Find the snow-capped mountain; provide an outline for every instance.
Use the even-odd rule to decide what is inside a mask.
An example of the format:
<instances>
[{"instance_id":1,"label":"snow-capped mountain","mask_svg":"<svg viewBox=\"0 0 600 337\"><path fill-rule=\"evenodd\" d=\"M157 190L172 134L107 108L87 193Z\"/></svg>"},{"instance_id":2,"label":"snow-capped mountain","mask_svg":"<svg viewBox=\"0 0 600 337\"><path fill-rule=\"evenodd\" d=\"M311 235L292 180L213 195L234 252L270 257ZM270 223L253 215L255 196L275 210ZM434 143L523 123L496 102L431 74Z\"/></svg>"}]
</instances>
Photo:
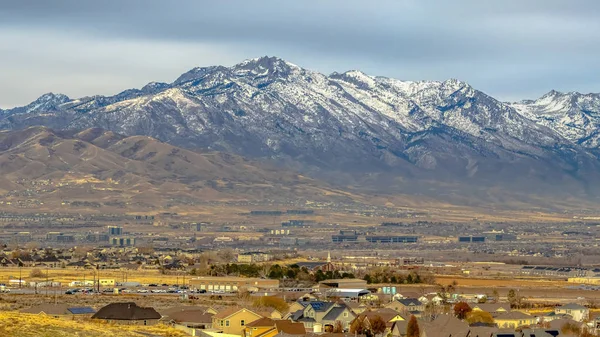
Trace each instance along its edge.
<instances>
[{"instance_id":1,"label":"snow-capped mountain","mask_svg":"<svg viewBox=\"0 0 600 337\"><path fill-rule=\"evenodd\" d=\"M529 100L511 104L518 112L539 124L551 128L564 137L569 140L590 149L597 150L600 145L600 94L583 94L575 92L563 93L552 91L536 100Z\"/></svg>"},{"instance_id":2,"label":"snow-capped mountain","mask_svg":"<svg viewBox=\"0 0 600 337\"><path fill-rule=\"evenodd\" d=\"M411 82L382 77L373 77L356 70L326 75L305 69L276 57L263 57L245 61L231 67L217 66L191 69L171 83L151 83L141 89L131 89L110 97L96 96L73 99L58 95L44 96L26 107L3 111L0 120L0 128L13 129L34 125L43 125L60 129L82 129L97 127L127 135L148 135L179 146L227 151L251 157L273 159L310 172L316 169L322 172L381 173L386 177L462 181L526 187L541 181L550 188L560 189L562 185L576 184L584 186L599 180L599 162L593 151L597 147L595 115L598 110L598 96L550 93L538 100L511 104L501 102L459 80Z\"/></svg>"}]
</instances>

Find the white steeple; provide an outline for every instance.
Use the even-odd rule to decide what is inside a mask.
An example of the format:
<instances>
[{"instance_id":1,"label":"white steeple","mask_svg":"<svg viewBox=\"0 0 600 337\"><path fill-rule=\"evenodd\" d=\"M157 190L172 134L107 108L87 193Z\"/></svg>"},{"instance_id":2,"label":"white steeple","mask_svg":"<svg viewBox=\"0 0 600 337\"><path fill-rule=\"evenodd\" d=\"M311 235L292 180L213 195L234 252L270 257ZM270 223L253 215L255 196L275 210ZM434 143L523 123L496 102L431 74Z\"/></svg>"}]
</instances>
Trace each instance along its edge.
<instances>
[{"instance_id":1,"label":"white steeple","mask_svg":"<svg viewBox=\"0 0 600 337\"><path fill-rule=\"evenodd\" d=\"M330 252L328 252L327 261L329 264L331 261L331 257Z\"/></svg>"}]
</instances>

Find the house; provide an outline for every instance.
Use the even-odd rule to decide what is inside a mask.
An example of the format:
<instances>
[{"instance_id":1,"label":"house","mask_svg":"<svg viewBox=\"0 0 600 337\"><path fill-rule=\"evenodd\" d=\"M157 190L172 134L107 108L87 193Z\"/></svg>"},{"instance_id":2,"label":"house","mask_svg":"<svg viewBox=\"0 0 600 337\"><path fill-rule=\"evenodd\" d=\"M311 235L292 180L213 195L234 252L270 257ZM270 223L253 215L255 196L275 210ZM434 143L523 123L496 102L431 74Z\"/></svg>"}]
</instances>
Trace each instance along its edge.
<instances>
[{"instance_id":1,"label":"house","mask_svg":"<svg viewBox=\"0 0 600 337\"><path fill-rule=\"evenodd\" d=\"M569 315L576 321L581 322L589 319L589 310L587 307L574 303L570 303L562 306L555 307L554 313L558 315L564 314Z\"/></svg>"},{"instance_id":2,"label":"house","mask_svg":"<svg viewBox=\"0 0 600 337\"><path fill-rule=\"evenodd\" d=\"M193 311L206 313L212 315L216 314L219 311L211 307L200 306L188 305L183 305L179 306L172 307L159 311L162 316L162 320L168 320L171 314L187 311Z\"/></svg>"},{"instance_id":3,"label":"house","mask_svg":"<svg viewBox=\"0 0 600 337\"><path fill-rule=\"evenodd\" d=\"M175 312L170 314L168 320L171 325L177 329L181 330L193 336L196 335L196 330L211 329L212 325L212 321L213 315L201 310L184 310L186 311Z\"/></svg>"},{"instance_id":4,"label":"house","mask_svg":"<svg viewBox=\"0 0 600 337\"><path fill-rule=\"evenodd\" d=\"M62 266L64 262L60 260L56 257L52 255L48 256L46 256L37 260L36 263L37 264L44 267L49 268L58 268Z\"/></svg>"},{"instance_id":5,"label":"house","mask_svg":"<svg viewBox=\"0 0 600 337\"><path fill-rule=\"evenodd\" d=\"M141 307L133 302L127 302L125 303L112 303L103 307L91 317L94 319L100 319L112 323L131 325L156 325L161 318L161 316L154 308L148 307Z\"/></svg>"},{"instance_id":6,"label":"house","mask_svg":"<svg viewBox=\"0 0 600 337\"><path fill-rule=\"evenodd\" d=\"M52 316L50 317L65 319L82 319L90 317L97 312L93 308L89 307L79 307L73 306L66 304L43 304L36 306L22 310L19 312L34 314Z\"/></svg>"},{"instance_id":7,"label":"house","mask_svg":"<svg viewBox=\"0 0 600 337\"><path fill-rule=\"evenodd\" d=\"M412 314L419 317L421 312L425 310L425 305L416 298L399 298L389 303L384 306L385 308L392 309L402 314Z\"/></svg>"},{"instance_id":8,"label":"house","mask_svg":"<svg viewBox=\"0 0 600 337\"><path fill-rule=\"evenodd\" d=\"M405 337L407 333L407 327L408 321L406 320L402 320L400 321L396 321L392 323L391 332L392 336L395 337Z\"/></svg>"},{"instance_id":9,"label":"house","mask_svg":"<svg viewBox=\"0 0 600 337\"><path fill-rule=\"evenodd\" d=\"M193 336L198 335L198 330L211 329L212 327L212 318L216 311L210 307L196 306L177 306L160 311L162 316L161 321L169 324L176 328L185 332Z\"/></svg>"},{"instance_id":10,"label":"house","mask_svg":"<svg viewBox=\"0 0 600 337\"><path fill-rule=\"evenodd\" d=\"M212 328L221 331L225 334L230 334L242 336L244 332L243 331L246 325L264 317L259 314L246 308L238 307L230 307L219 312L212 317Z\"/></svg>"},{"instance_id":11,"label":"house","mask_svg":"<svg viewBox=\"0 0 600 337\"><path fill-rule=\"evenodd\" d=\"M285 320L273 320L269 318L263 318L246 325L243 336L246 337L273 337L277 335L296 336L303 336L307 333L302 323L295 323Z\"/></svg>"},{"instance_id":12,"label":"house","mask_svg":"<svg viewBox=\"0 0 600 337\"><path fill-rule=\"evenodd\" d=\"M418 297L418 299L419 301L426 305L432 303L430 304L439 305L445 300L439 295L437 294L428 294Z\"/></svg>"},{"instance_id":13,"label":"house","mask_svg":"<svg viewBox=\"0 0 600 337\"><path fill-rule=\"evenodd\" d=\"M537 319L530 315L517 311L511 311L513 312L508 312L500 314L494 318L494 322L495 321L499 328L509 328L513 329L524 326L529 326L537 323Z\"/></svg>"},{"instance_id":14,"label":"house","mask_svg":"<svg viewBox=\"0 0 600 337\"><path fill-rule=\"evenodd\" d=\"M477 304L473 304L472 309L474 311L481 311L489 313L493 316L496 316L511 311L510 304L506 303L479 303Z\"/></svg>"},{"instance_id":15,"label":"house","mask_svg":"<svg viewBox=\"0 0 600 337\"><path fill-rule=\"evenodd\" d=\"M405 319L397 312L392 309L387 308L383 308L375 311L366 311L359 315L356 319L363 321L365 325L370 326L371 321L377 317L379 317L385 322L387 327L391 331L394 322L399 321L404 321Z\"/></svg>"},{"instance_id":16,"label":"house","mask_svg":"<svg viewBox=\"0 0 600 337\"><path fill-rule=\"evenodd\" d=\"M341 321L343 329L348 329L351 322L355 319L356 315L352 312L350 308L344 304L340 304L332 302L313 301L305 303L307 304L301 309L291 313L289 317L293 322L302 322L308 331L312 331L315 324L319 324L323 326L324 329L333 329L337 321Z\"/></svg>"},{"instance_id":17,"label":"house","mask_svg":"<svg viewBox=\"0 0 600 337\"><path fill-rule=\"evenodd\" d=\"M358 315L368 310L369 308L369 306L367 304L363 303L351 302L347 302L346 305L357 315Z\"/></svg>"},{"instance_id":18,"label":"house","mask_svg":"<svg viewBox=\"0 0 600 337\"><path fill-rule=\"evenodd\" d=\"M550 311L552 312L547 312L537 315L538 317L538 321L541 322L550 322L560 320L571 320L572 316L571 315L563 314L556 314L555 311Z\"/></svg>"},{"instance_id":19,"label":"house","mask_svg":"<svg viewBox=\"0 0 600 337\"><path fill-rule=\"evenodd\" d=\"M440 315L430 322L420 322L421 337L470 337L470 328L468 324L451 315Z\"/></svg>"},{"instance_id":20,"label":"house","mask_svg":"<svg viewBox=\"0 0 600 337\"><path fill-rule=\"evenodd\" d=\"M266 332L273 330L276 322L273 319L264 317L249 323L244 326L242 336L247 337L255 337L260 336L267 337L263 335L270 335Z\"/></svg>"},{"instance_id":21,"label":"house","mask_svg":"<svg viewBox=\"0 0 600 337\"><path fill-rule=\"evenodd\" d=\"M283 319L283 314L279 311L275 309L268 308L264 308L264 309L259 310L255 310L253 311L257 313L264 317L270 318L275 320L279 320Z\"/></svg>"},{"instance_id":22,"label":"house","mask_svg":"<svg viewBox=\"0 0 600 337\"><path fill-rule=\"evenodd\" d=\"M351 309L344 305L335 305L325 315L320 323L321 323L325 331L333 331L334 328L337 322L340 322L344 330L348 330L352 321L357 317L351 310Z\"/></svg>"}]
</instances>

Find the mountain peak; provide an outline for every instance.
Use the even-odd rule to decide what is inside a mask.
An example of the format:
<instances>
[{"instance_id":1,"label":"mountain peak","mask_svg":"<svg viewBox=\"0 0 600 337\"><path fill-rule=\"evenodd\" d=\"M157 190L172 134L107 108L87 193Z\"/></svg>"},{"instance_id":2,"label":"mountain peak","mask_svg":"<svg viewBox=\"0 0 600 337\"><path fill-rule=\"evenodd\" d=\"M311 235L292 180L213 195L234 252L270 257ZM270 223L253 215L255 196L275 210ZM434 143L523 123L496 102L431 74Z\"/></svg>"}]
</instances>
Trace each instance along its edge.
<instances>
[{"instance_id":1,"label":"mountain peak","mask_svg":"<svg viewBox=\"0 0 600 337\"><path fill-rule=\"evenodd\" d=\"M357 70L350 70L343 73L339 73L335 72L329 75L329 78L337 79L342 80L346 82L352 83L359 87L368 88L373 87L376 83L375 78L361 71Z\"/></svg>"},{"instance_id":2,"label":"mountain peak","mask_svg":"<svg viewBox=\"0 0 600 337\"><path fill-rule=\"evenodd\" d=\"M147 93L154 93L165 89L169 87L169 84L162 82L150 82L141 89L142 92Z\"/></svg>"},{"instance_id":3,"label":"mountain peak","mask_svg":"<svg viewBox=\"0 0 600 337\"><path fill-rule=\"evenodd\" d=\"M52 111L57 110L60 105L70 101L69 97L63 94L56 94L51 92L42 95L34 101L25 107L27 112L46 111Z\"/></svg>"},{"instance_id":4,"label":"mountain peak","mask_svg":"<svg viewBox=\"0 0 600 337\"><path fill-rule=\"evenodd\" d=\"M64 103L70 100L71 99L67 96L63 94L56 94L52 92L50 92L42 95L35 100L34 103L39 102L39 103L46 102L60 102L60 104Z\"/></svg>"},{"instance_id":5,"label":"mountain peak","mask_svg":"<svg viewBox=\"0 0 600 337\"><path fill-rule=\"evenodd\" d=\"M294 71L301 70L301 67L277 57L262 56L264 57L255 58L246 60L232 67L235 74L239 76L253 75L257 76L288 75Z\"/></svg>"}]
</instances>

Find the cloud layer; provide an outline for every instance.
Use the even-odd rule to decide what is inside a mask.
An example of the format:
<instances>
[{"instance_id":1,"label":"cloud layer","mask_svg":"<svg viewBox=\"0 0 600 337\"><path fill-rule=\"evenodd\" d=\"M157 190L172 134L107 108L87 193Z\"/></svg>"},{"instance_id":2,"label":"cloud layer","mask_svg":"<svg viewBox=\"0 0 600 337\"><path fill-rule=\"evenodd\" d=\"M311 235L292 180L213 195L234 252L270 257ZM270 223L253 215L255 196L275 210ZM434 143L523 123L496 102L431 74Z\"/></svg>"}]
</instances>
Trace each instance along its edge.
<instances>
[{"instance_id":1,"label":"cloud layer","mask_svg":"<svg viewBox=\"0 0 600 337\"><path fill-rule=\"evenodd\" d=\"M7 1L0 1L0 107L23 105L48 91L61 92L73 97L96 94L112 94L131 87L140 87L151 81L172 81L181 73L193 67L219 64L230 65L251 57L275 55L307 68L327 73L358 68L370 74L409 80L436 80L459 78L490 94L505 100L513 100L536 97L550 90L600 92L600 1L527 0L477 1L390 0L366 1L340 0L264 1L197 1L107 0L101 1L59 0L51 1Z\"/></svg>"}]
</instances>

